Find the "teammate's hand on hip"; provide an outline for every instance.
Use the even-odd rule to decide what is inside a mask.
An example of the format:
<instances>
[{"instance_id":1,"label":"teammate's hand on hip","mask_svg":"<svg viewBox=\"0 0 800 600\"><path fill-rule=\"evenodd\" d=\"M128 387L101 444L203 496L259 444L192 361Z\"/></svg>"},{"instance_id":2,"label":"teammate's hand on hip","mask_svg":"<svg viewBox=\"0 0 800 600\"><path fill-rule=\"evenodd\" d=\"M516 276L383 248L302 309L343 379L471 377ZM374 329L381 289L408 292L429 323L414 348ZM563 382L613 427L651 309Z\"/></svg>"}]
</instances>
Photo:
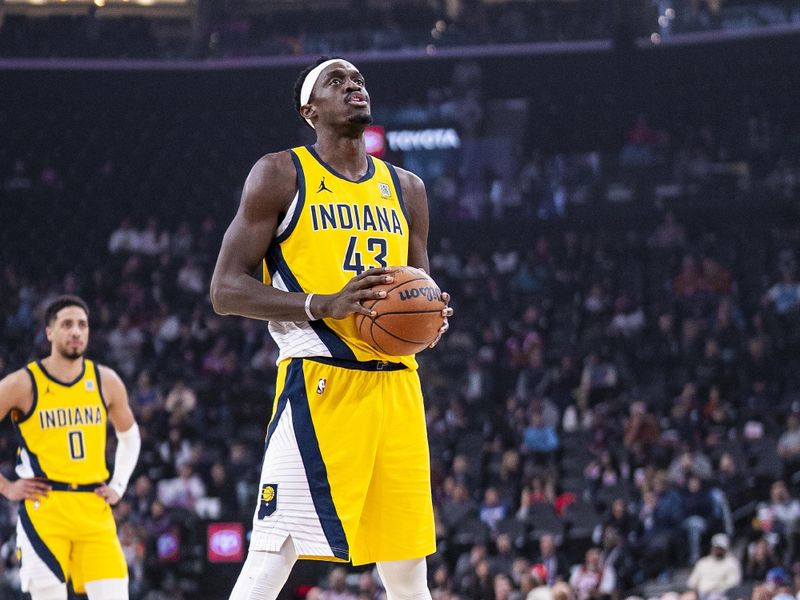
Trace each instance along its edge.
<instances>
[{"instance_id":1,"label":"teammate's hand on hip","mask_svg":"<svg viewBox=\"0 0 800 600\"><path fill-rule=\"evenodd\" d=\"M441 297L445 304L445 307L442 311L442 315L444 319L443 325L439 330L438 334L435 340L430 344L429 348L432 348L438 344L441 338L449 329L449 317L453 315L454 311L449 305L450 299L450 295L446 292L442 292Z\"/></svg>"},{"instance_id":2,"label":"teammate's hand on hip","mask_svg":"<svg viewBox=\"0 0 800 600\"><path fill-rule=\"evenodd\" d=\"M375 313L361 304L363 301L379 299L385 297L385 292L371 289L377 285L391 283L394 279L392 274L395 270L391 267L377 267L366 270L352 279L337 294L323 295L315 295L312 299L310 308L313 315L318 319L323 318L341 319L354 313L372 317Z\"/></svg>"},{"instance_id":3,"label":"teammate's hand on hip","mask_svg":"<svg viewBox=\"0 0 800 600\"><path fill-rule=\"evenodd\" d=\"M51 488L47 483L45 479L39 478L32 478L30 479L19 479L13 482L9 482L2 491L2 494L11 501L32 500L37 501L44 497L47 497Z\"/></svg>"},{"instance_id":4,"label":"teammate's hand on hip","mask_svg":"<svg viewBox=\"0 0 800 600\"><path fill-rule=\"evenodd\" d=\"M103 483L100 487L95 488L94 492L105 499L109 505L113 506L117 504L121 498L119 494L107 485L108 484Z\"/></svg>"}]
</instances>

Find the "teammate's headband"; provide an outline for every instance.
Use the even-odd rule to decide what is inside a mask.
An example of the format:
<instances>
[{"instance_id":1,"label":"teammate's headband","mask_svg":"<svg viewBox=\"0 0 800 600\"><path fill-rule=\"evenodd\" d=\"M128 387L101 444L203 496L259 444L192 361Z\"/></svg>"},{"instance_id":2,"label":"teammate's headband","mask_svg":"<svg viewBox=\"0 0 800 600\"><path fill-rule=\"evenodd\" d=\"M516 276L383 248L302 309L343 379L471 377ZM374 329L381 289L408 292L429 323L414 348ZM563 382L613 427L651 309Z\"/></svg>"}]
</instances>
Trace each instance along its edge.
<instances>
[{"instance_id":1,"label":"teammate's headband","mask_svg":"<svg viewBox=\"0 0 800 600\"><path fill-rule=\"evenodd\" d=\"M313 88L323 70L332 64L337 63L341 63L353 69L357 68L347 61L339 58L334 58L321 63L312 69L306 76L301 87L300 98L300 107L304 106L309 102ZM309 119L305 119L308 124L313 128L315 127Z\"/></svg>"}]
</instances>

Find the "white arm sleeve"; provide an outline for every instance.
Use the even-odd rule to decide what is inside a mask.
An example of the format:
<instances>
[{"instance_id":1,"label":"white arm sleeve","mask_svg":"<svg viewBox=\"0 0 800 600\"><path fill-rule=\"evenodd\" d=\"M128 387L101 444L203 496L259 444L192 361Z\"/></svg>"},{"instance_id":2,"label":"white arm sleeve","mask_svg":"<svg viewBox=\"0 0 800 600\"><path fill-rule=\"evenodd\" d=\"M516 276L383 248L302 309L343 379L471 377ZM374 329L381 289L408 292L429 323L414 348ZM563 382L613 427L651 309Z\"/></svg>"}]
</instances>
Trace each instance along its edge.
<instances>
[{"instance_id":1,"label":"white arm sleeve","mask_svg":"<svg viewBox=\"0 0 800 600\"><path fill-rule=\"evenodd\" d=\"M121 497L123 496L136 465L141 447L141 439L138 426L135 422L132 427L123 432L117 431L117 446L115 456L115 463L113 476L108 485Z\"/></svg>"}]
</instances>

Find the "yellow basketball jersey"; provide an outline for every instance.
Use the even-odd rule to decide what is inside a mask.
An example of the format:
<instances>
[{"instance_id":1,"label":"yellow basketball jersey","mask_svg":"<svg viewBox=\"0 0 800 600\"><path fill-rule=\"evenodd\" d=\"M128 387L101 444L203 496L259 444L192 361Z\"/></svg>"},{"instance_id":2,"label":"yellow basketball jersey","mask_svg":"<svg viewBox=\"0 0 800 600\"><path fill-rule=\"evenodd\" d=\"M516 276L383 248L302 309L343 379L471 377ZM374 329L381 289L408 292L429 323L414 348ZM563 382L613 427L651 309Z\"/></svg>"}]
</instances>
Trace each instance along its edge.
<instances>
[{"instance_id":1,"label":"yellow basketball jersey","mask_svg":"<svg viewBox=\"0 0 800 600\"><path fill-rule=\"evenodd\" d=\"M408 260L409 224L396 169L388 163L368 156L368 171L359 181L350 181L321 160L311 145L290 150L297 173L297 193L276 231L276 236L265 257L264 283L286 291L331 294L339 291L353 277L372 267L406 265ZM270 331L280 349L279 359L321 356L353 361L379 360L403 363L413 370L418 364L413 356L396 357L380 353L360 339L354 314L340 320L327 319L310 322L269 322Z\"/></svg>"},{"instance_id":2,"label":"yellow basketball jersey","mask_svg":"<svg viewBox=\"0 0 800 600\"><path fill-rule=\"evenodd\" d=\"M17 432L19 445L16 471L20 477L45 477L51 480L71 484L87 484L105 481L109 474L106 462L106 445L107 411L102 395L99 369L92 360L84 360L82 374L72 382L62 382L50 375L40 361L31 362L26 367L33 384L33 406L27 414L11 414Z\"/></svg>"}]
</instances>

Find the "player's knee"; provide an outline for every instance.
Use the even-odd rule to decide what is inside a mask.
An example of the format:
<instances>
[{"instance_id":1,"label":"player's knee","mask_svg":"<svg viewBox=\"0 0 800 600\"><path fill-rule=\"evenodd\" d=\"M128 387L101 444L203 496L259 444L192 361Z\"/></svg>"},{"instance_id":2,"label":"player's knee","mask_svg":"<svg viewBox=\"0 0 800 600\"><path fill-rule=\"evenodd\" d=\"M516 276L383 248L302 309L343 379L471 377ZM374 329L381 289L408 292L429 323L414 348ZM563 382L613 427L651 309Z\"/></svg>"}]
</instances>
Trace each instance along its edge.
<instances>
[{"instance_id":1,"label":"player's knee","mask_svg":"<svg viewBox=\"0 0 800 600\"><path fill-rule=\"evenodd\" d=\"M65 584L39 583L35 582L31 582L29 591L31 596L31 600L68 600L67 588Z\"/></svg>"},{"instance_id":2,"label":"player's knee","mask_svg":"<svg viewBox=\"0 0 800 600\"><path fill-rule=\"evenodd\" d=\"M115 579L107 579L91 581L85 584L87 596L91 600L128 600L129 596L128 578L117 578Z\"/></svg>"},{"instance_id":3,"label":"player's knee","mask_svg":"<svg viewBox=\"0 0 800 600\"><path fill-rule=\"evenodd\" d=\"M425 558L419 559L383 562L377 564L379 573L386 589L388 600L430 600L431 596L427 586L427 568Z\"/></svg>"},{"instance_id":4,"label":"player's knee","mask_svg":"<svg viewBox=\"0 0 800 600\"><path fill-rule=\"evenodd\" d=\"M287 539L284 543L280 552L260 551L250 550L236 584L228 600L268 600L277 598L289 575L293 565L298 559L291 540Z\"/></svg>"}]
</instances>

